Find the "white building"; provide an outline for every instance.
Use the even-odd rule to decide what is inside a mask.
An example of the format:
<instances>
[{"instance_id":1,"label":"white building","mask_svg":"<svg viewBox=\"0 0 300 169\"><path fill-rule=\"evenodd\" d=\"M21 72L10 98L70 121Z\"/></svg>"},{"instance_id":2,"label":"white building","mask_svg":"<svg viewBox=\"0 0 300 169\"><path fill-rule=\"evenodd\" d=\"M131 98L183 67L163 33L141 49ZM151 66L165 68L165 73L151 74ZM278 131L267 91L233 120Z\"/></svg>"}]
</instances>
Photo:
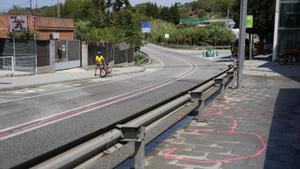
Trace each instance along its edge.
<instances>
[{"instance_id":1,"label":"white building","mask_svg":"<svg viewBox=\"0 0 300 169\"><path fill-rule=\"evenodd\" d=\"M277 58L279 54L283 54L292 53L299 55L300 55L300 0L276 0L275 21L274 35L273 50L273 60L274 62Z\"/></svg>"}]
</instances>

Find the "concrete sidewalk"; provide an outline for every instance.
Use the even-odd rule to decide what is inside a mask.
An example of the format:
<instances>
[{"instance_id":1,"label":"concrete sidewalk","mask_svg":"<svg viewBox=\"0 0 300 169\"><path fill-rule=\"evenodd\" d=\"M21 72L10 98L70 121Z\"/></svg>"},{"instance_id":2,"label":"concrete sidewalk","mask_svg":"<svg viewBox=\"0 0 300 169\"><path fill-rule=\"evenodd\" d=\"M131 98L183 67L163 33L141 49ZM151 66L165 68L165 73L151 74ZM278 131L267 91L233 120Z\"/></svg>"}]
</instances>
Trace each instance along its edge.
<instances>
[{"instance_id":1,"label":"concrete sidewalk","mask_svg":"<svg viewBox=\"0 0 300 169\"><path fill-rule=\"evenodd\" d=\"M146 159L146 168L151 169L163 168L186 169L300 169L300 76L299 65L289 66L282 66L267 62L254 60L252 61L246 61L246 68L245 73L250 75L245 75L243 87L239 89L229 89L224 100L219 100L212 105L204 114L209 123L206 127L193 119L193 114L188 116L173 127L150 143L146 148L148 155ZM268 71L262 71L267 68L261 65L267 65Z\"/></svg>"},{"instance_id":2,"label":"concrete sidewalk","mask_svg":"<svg viewBox=\"0 0 300 169\"><path fill-rule=\"evenodd\" d=\"M72 69L68 70L58 71L54 73L42 74L35 75L25 76L10 77L0 78L0 91L19 89L33 87L39 87L37 86L52 84L65 82L83 80L87 79L100 78L94 76L94 70L86 70L79 68L75 68L77 69ZM146 70L142 67L132 66L134 67L114 68L113 69L113 76L125 74L136 73L145 71Z\"/></svg>"},{"instance_id":3,"label":"concrete sidewalk","mask_svg":"<svg viewBox=\"0 0 300 169\"><path fill-rule=\"evenodd\" d=\"M255 56L256 59L254 60L245 60L245 69L244 73L247 75L262 76L270 76L268 77L274 76L272 77L278 76L276 77L283 76L290 77L299 76L300 74L300 64L298 63L293 64L295 65L280 65L277 63L272 62L266 55Z\"/></svg>"}]
</instances>

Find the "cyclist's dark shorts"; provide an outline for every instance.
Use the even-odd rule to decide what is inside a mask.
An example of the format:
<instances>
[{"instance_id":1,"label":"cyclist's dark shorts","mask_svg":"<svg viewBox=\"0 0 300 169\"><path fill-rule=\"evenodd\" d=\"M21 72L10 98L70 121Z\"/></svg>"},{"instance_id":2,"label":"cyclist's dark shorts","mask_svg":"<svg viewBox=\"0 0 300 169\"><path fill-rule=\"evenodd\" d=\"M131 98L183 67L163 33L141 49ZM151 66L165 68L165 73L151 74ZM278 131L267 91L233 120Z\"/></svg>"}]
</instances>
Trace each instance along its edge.
<instances>
[{"instance_id":1,"label":"cyclist's dark shorts","mask_svg":"<svg viewBox=\"0 0 300 169\"><path fill-rule=\"evenodd\" d=\"M103 67L105 65L103 64L97 64L97 67Z\"/></svg>"}]
</instances>

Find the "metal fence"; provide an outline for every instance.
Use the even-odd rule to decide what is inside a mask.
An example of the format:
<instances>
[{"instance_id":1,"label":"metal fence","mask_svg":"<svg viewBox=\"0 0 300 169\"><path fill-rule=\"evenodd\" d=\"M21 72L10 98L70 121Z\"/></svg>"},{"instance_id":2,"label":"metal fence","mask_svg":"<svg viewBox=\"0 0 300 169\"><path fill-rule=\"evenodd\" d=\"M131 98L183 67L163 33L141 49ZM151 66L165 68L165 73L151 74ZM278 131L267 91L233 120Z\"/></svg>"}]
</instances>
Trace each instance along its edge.
<instances>
[{"instance_id":1,"label":"metal fence","mask_svg":"<svg viewBox=\"0 0 300 169\"><path fill-rule=\"evenodd\" d=\"M6 75L4 76L10 75L12 76L22 74L36 74L37 72L37 61L36 46L36 42L33 40L25 40L5 39L0 39L0 76Z\"/></svg>"},{"instance_id":2,"label":"metal fence","mask_svg":"<svg viewBox=\"0 0 300 169\"><path fill-rule=\"evenodd\" d=\"M80 41L76 40L58 40L60 41L55 41L55 50L54 48L55 54L55 70L61 70L73 68L80 67L81 46L81 45Z\"/></svg>"},{"instance_id":3,"label":"metal fence","mask_svg":"<svg viewBox=\"0 0 300 169\"><path fill-rule=\"evenodd\" d=\"M11 76L18 75L31 74L35 74L37 70L36 63L37 59L36 56L15 56L17 57L11 56L1 56L0 59L0 76Z\"/></svg>"},{"instance_id":4,"label":"metal fence","mask_svg":"<svg viewBox=\"0 0 300 169\"><path fill-rule=\"evenodd\" d=\"M13 65L12 67L13 63L13 56L7 56L5 57L0 57L0 76L13 76L14 74Z\"/></svg>"}]
</instances>

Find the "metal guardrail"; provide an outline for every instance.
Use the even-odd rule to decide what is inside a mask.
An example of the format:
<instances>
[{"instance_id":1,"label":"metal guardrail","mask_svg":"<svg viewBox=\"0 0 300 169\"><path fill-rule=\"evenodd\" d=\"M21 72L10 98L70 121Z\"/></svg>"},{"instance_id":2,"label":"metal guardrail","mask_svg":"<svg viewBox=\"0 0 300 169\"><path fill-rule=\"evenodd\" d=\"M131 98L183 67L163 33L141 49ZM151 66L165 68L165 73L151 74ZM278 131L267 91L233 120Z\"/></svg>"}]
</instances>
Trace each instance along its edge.
<instances>
[{"instance_id":1,"label":"metal guardrail","mask_svg":"<svg viewBox=\"0 0 300 169\"><path fill-rule=\"evenodd\" d=\"M137 51L146 57L143 59L138 63L135 65L140 65L146 62L146 61L149 62L149 55L146 53L142 51Z\"/></svg>"},{"instance_id":2,"label":"metal guardrail","mask_svg":"<svg viewBox=\"0 0 300 169\"><path fill-rule=\"evenodd\" d=\"M161 106L156 108L151 111L124 124L116 125L115 128L84 143L46 161L33 167L35 169L48 169L69 168L73 168L81 164L100 153L106 149L120 141L135 142L135 168L142 169L144 166L144 145L145 127L149 126L166 116L186 105L191 105L190 103L198 102L199 113L197 119L206 121L201 114L206 108L204 103L213 97L213 101L217 98L216 93L219 98L223 98L227 88L232 83L236 73L236 68L231 64L227 70L203 84L202 84L190 91L185 92L183 95Z\"/></svg>"}]
</instances>

